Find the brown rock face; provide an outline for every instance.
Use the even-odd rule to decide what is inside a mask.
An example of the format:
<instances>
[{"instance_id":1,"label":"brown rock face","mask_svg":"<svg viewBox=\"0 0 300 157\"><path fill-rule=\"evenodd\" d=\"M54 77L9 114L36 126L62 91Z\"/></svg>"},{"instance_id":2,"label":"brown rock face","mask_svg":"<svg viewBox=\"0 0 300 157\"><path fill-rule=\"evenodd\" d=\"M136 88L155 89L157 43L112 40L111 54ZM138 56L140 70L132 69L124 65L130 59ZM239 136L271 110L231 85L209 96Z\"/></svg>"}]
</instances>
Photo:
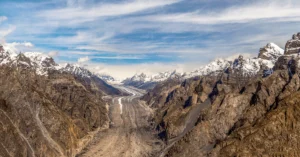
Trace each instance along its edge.
<instances>
[{"instance_id":1,"label":"brown rock face","mask_svg":"<svg viewBox=\"0 0 300 157\"><path fill-rule=\"evenodd\" d=\"M0 66L0 133L0 156L33 156L75 156L76 154L90 138L88 133L108 126L108 115L106 104L101 98L102 94L99 92L93 91L71 75L69 74L63 74L53 71L49 73L49 76L42 76L36 75L35 71L29 68L17 65L19 67Z\"/></svg>"},{"instance_id":2,"label":"brown rock face","mask_svg":"<svg viewBox=\"0 0 300 157\"><path fill-rule=\"evenodd\" d=\"M299 125L299 117L300 111L298 106L300 105L299 99L300 95L299 91L290 94L280 101L276 102L276 106L263 117L258 118L256 122L251 125L246 125L237 129L230 134L226 139L218 144L215 149L212 153L213 156L296 156L300 153L299 150L299 142L300 138ZM299 81L294 89L299 90Z\"/></svg>"},{"instance_id":3,"label":"brown rock face","mask_svg":"<svg viewBox=\"0 0 300 157\"><path fill-rule=\"evenodd\" d=\"M157 86L150 92L143 97L148 103L152 108L156 109L156 115L154 120L156 124L156 129L159 133L160 137L168 141L172 139L177 139L178 136L184 135L187 131L191 129L194 123L195 124L199 116L198 109L205 108L201 104L208 98L210 93L212 93L214 87L217 80L215 77L208 78L210 77L199 78L195 78L189 79L179 84L176 82L170 83L171 80L160 84Z\"/></svg>"},{"instance_id":4,"label":"brown rock face","mask_svg":"<svg viewBox=\"0 0 300 157\"><path fill-rule=\"evenodd\" d=\"M249 82L246 86L241 89L218 83L209 95L213 93L211 106L200 111L198 121L194 127L184 136L171 147L166 156L257 156L268 155L281 146L280 141L284 141L288 144L283 148L283 152L293 152L297 151L296 147L297 143L289 142L289 138L296 142L299 135L296 128L291 134L285 131L287 129L285 124L297 125L296 120L290 121L283 116L294 117L300 112L293 107L298 105L298 97L300 93L295 92L299 90L299 76L295 75L290 79L287 70L278 70L272 75L264 79L256 79ZM186 110L178 108L173 112L172 118L164 117L163 120L165 122L168 138L172 138L179 135L183 129L175 125L168 124L176 124L176 117L181 117L177 119L184 119L185 115L181 112ZM171 106L183 104L178 101L177 97L173 103L165 105ZM195 91L204 91L203 88L198 86ZM293 105L291 106L288 105L290 100L294 100ZM284 115L289 111L293 111L291 115ZM289 96L294 92L294 99ZM286 109L287 105L292 109ZM206 84L207 88L212 85ZM286 106L281 109L281 105Z\"/></svg>"},{"instance_id":5,"label":"brown rock face","mask_svg":"<svg viewBox=\"0 0 300 157\"><path fill-rule=\"evenodd\" d=\"M300 48L300 33L296 33L298 34L294 34L292 39L287 42L285 48L285 55L293 54L297 54L299 52Z\"/></svg>"},{"instance_id":6,"label":"brown rock face","mask_svg":"<svg viewBox=\"0 0 300 157\"><path fill-rule=\"evenodd\" d=\"M300 80L298 66L298 58L292 58L292 56L282 56L278 60L274 68L276 71L271 75L265 78L259 76L255 76L239 86L231 82L227 81L225 74L214 79L211 77L205 77L187 80L178 87L169 92L165 102L156 110L156 122L159 135L163 135L169 145L164 151L164 155L169 157L194 156L273 156L279 155L292 156L299 153L298 143L300 135L298 126L300 122L297 118L300 114L300 110L298 110L300 94ZM294 60L290 67L293 74L291 77L288 68L288 61ZM196 115L197 120L195 124L191 126L188 123L192 121ZM207 107L206 100L212 101Z\"/></svg>"},{"instance_id":7,"label":"brown rock face","mask_svg":"<svg viewBox=\"0 0 300 157\"><path fill-rule=\"evenodd\" d=\"M178 80L174 79L170 79L170 80L163 82L159 83L150 91L145 95L141 98L145 101L153 108L159 108L163 106L163 105L166 101L168 94L175 89L179 87L181 82Z\"/></svg>"}]
</instances>

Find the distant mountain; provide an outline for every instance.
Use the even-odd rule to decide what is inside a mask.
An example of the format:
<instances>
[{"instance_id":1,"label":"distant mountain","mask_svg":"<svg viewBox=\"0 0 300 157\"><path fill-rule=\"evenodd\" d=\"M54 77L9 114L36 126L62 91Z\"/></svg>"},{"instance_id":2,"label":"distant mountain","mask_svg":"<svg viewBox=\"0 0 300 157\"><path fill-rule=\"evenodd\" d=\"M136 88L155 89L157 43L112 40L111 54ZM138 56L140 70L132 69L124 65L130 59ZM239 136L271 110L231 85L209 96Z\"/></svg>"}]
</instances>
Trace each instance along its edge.
<instances>
[{"instance_id":1,"label":"distant mountain","mask_svg":"<svg viewBox=\"0 0 300 157\"><path fill-rule=\"evenodd\" d=\"M96 74L99 78L105 81L110 84L121 84L122 80L117 79L107 74Z\"/></svg>"},{"instance_id":2,"label":"distant mountain","mask_svg":"<svg viewBox=\"0 0 300 157\"><path fill-rule=\"evenodd\" d=\"M198 76L217 75L227 70L238 71L242 71L244 75L255 75L263 70L273 68L278 58L284 54L284 50L280 48L280 47L273 43L269 43L260 50L258 57L244 59L243 56L239 56L239 57L233 60L227 59L217 59L204 66L203 66L196 70L188 73L177 73L176 71L170 72L163 72L153 75L149 76L143 73L134 75L133 77L125 79L122 83L126 85L133 86L138 88L147 89L152 89L157 83L165 81L169 79L173 79L173 78L177 79L182 80Z\"/></svg>"},{"instance_id":3,"label":"distant mountain","mask_svg":"<svg viewBox=\"0 0 300 157\"><path fill-rule=\"evenodd\" d=\"M98 74L98 77L108 82L111 82L116 81L115 78L109 75L105 74Z\"/></svg>"},{"instance_id":4,"label":"distant mountain","mask_svg":"<svg viewBox=\"0 0 300 157\"><path fill-rule=\"evenodd\" d=\"M238 69L242 70L244 74L254 75L258 73L262 68L272 68L279 57L283 55L285 51L278 46L273 43L270 43L260 49L260 53L259 53L258 57L244 59L243 56L238 56L240 57L233 60L223 59L217 59L214 61L205 66L204 66L193 72L186 74L185 78L190 78L196 76L200 76L217 74L226 70L229 68L234 69L232 70Z\"/></svg>"},{"instance_id":5,"label":"distant mountain","mask_svg":"<svg viewBox=\"0 0 300 157\"><path fill-rule=\"evenodd\" d=\"M182 78L182 74L175 71L171 72L162 72L157 74L151 75L147 75L143 73L134 75L133 77L129 78L128 78L121 82L125 85L132 86L133 86L137 88L144 89L150 89L154 88L155 85L159 82L166 81L164 80L171 79L178 79Z\"/></svg>"}]
</instances>

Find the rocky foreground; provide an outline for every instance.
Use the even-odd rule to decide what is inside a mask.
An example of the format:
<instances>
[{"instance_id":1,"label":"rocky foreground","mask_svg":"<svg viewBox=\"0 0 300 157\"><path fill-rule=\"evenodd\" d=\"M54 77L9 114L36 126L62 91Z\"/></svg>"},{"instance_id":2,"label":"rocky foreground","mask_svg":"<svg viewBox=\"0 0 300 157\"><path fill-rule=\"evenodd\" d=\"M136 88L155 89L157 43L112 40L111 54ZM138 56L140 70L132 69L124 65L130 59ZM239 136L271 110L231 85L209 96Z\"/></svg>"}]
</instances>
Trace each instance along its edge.
<instances>
[{"instance_id":1,"label":"rocky foreground","mask_svg":"<svg viewBox=\"0 0 300 157\"><path fill-rule=\"evenodd\" d=\"M240 57L234 66L234 62L229 66L222 70L208 75L195 77L181 82L162 82L142 98L157 112L154 120L158 134L168 145L161 152L159 156L179 157L218 156L294 156L299 155L300 127L300 100L300 79L299 62L300 58L297 54L300 48L300 32L291 39L287 43L284 54L279 51L269 51L272 45L268 45L260 50L259 58L266 60L273 60L275 64L272 69L266 66L261 65L256 73L249 74L246 70L247 60ZM264 73L267 71L273 71L270 73Z\"/></svg>"},{"instance_id":2,"label":"rocky foreground","mask_svg":"<svg viewBox=\"0 0 300 157\"><path fill-rule=\"evenodd\" d=\"M61 156L74 157L92 138L94 133L109 127L108 104L101 98L107 94L120 94L120 92L94 77L86 77L73 73L69 70L60 71L54 68L56 65L52 58L45 57L39 54L15 54L6 50L0 45L0 121L0 156L6 157L9 156L21 157L56 156Z\"/></svg>"}]
</instances>

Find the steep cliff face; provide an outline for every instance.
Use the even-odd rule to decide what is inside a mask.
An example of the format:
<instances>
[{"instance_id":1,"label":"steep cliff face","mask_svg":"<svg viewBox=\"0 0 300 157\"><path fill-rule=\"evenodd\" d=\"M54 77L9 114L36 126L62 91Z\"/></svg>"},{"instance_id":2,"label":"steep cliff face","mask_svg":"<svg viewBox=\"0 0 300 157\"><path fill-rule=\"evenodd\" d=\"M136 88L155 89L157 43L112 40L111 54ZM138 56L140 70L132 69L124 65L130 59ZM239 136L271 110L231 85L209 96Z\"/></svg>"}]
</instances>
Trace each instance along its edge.
<instances>
[{"instance_id":1,"label":"steep cliff face","mask_svg":"<svg viewBox=\"0 0 300 157\"><path fill-rule=\"evenodd\" d=\"M256 75L249 76L244 75L243 68L231 69L225 70L217 75L209 76L203 76L196 79L188 79L175 88L171 89L168 93L164 102L160 102L156 111L156 127L159 136L165 139L167 146L162 152L161 156L192 156L270 156L279 155L292 156L299 153L298 140L300 134L297 127L299 122L296 118L300 113L297 107L300 104L298 100L300 84L299 69L299 56L287 54L283 55L281 50L278 56L269 56L276 58L273 69L275 72L268 76ZM266 57L267 49L273 49L268 44L264 49L260 51L260 57ZM157 100L151 103L157 104ZM289 48L297 48L297 44L296 46ZM244 83L239 83L241 79ZM241 75L233 75L236 74L241 73Z\"/></svg>"},{"instance_id":2,"label":"steep cliff face","mask_svg":"<svg viewBox=\"0 0 300 157\"><path fill-rule=\"evenodd\" d=\"M249 125L243 126L235 130L223 141L217 144L214 151L212 152L212 156L276 156L296 156L300 153L299 150L299 115L300 111L299 109L300 101L299 103L300 94L298 90L282 100L277 102L273 109L267 113L264 117L259 118L253 125Z\"/></svg>"},{"instance_id":3,"label":"steep cliff face","mask_svg":"<svg viewBox=\"0 0 300 157\"><path fill-rule=\"evenodd\" d=\"M241 156L256 156L259 152L252 148L249 150L236 143L238 149L232 149L232 147L225 147L232 144L230 138L231 136L239 140L251 134L261 134L244 128L256 126L259 121L269 121L265 119L266 115L272 114L280 102L286 100L288 96L299 89L299 76L295 75L290 79L287 71L277 71L271 76L264 79L259 79L252 81L242 89L233 88L223 84L218 85L216 94L212 100L211 106L200 112L198 121L192 130L184 137L175 144L168 153L169 156L192 156L196 154L199 156L226 156L226 153L222 153L221 151L229 151L228 156L240 155ZM259 144L263 143L257 143L256 148L262 149L259 155L269 155L264 153L268 152L267 145L267 141L264 150ZM264 141L264 136L259 139L254 139L260 141ZM239 148L245 149L242 153ZM246 150L248 151L251 155L247 154ZM274 125L274 131L277 129ZM272 134L271 136L276 136L276 134ZM226 91L224 87L228 88ZM265 134L265 137L269 136Z\"/></svg>"},{"instance_id":4,"label":"steep cliff face","mask_svg":"<svg viewBox=\"0 0 300 157\"><path fill-rule=\"evenodd\" d=\"M294 133L285 132L286 128L286 124L297 125L297 121L293 119L293 121L286 120L284 116L288 117L297 115L298 110L294 109L298 102L296 101L299 96L299 77L296 73L291 79L287 70L278 70L272 75L266 78L259 78L251 81L244 87L240 89L230 85L213 81L203 84L204 81L196 81L195 84L188 84L189 88L196 87L189 92L178 94L179 88L171 93L175 97L164 105L166 105L163 109L164 115L159 117L161 120L158 126L163 126L162 130L166 136L167 143L172 144L169 150L167 150L166 156L250 156L271 155L276 149L280 147L280 140L288 144L280 152L285 153L297 150L296 144L288 140L290 139L297 140L298 135L295 128ZM197 122L190 126L186 123L193 120L190 116L197 116ZM202 106L196 115L191 113L196 110L198 105ZM207 98L211 100L211 104L201 103ZM285 115L288 110L294 111L291 114ZM291 101L292 106L287 105ZM293 136L288 138L287 135ZM288 106L292 109L287 109Z\"/></svg>"},{"instance_id":5,"label":"steep cliff face","mask_svg":"<svg viewBox=\"0 0 300 157\"><path fill-rule=\"evenodd\" d=\"M42 75L38 72L31 59L22 54L18 54L14 60L8 61L0 66L0 113L1 117L0 122L0 156L45 156L46 153L49 156L75 156L78 151L88 142L92 135L92 132L108 127L108 111L107 104L102 99L103 93L92 88L70 73L62 73L55 69L47 69L47 75ZM2 49L2 56L6 54ZM1 59L8 59L3 57Z\"/></svg>"}]
</instances>

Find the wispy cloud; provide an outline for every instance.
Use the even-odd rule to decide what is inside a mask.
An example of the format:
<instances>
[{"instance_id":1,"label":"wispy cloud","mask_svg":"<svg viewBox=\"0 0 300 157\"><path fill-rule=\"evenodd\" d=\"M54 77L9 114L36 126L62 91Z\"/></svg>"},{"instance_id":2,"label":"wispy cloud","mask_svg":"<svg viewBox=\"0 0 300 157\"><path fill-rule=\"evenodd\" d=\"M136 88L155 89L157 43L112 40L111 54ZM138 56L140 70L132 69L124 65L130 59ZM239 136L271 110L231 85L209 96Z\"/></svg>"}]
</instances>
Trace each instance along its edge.
<instances>
[{"instance_id":1,"label":"wispy cloud","mask_svg":"<svg viewBox=\"0 0 300 157\"><path fill-rule=\"evenodd\" d=\"M59 52L57 51L51 51L47 54L51 57L55 57L58 56Z\"/></svg>"},{"instance_id":2,"label":"wispy cloud","mask_svg":"<svg viewBox=\"0 0 300 157\"><path fill-rule=\"evenodd\" d=\"M78 63L82 63L87 62L91 59L87 56L85 57L83 57L78 59Z\"/></svg>"},{"instance_id":3,"label":"wispy cloud","mask_svg":"<svg viewBox=\"0 0 300 157\"><path fill-rule=\"evenodd\" d=\"M109 55L109 57L105 56L100 56L102 57L97 56L99 57L91 57L94 59L110 59L115 60L113 59L122 60L137 60L142 59L145 57L137 56L114 56L110 57Z\"/></svg>"},{"instance_id":4,"label":"wispy cloud","mask_svg":"<svg viewBox=\"0 0 300 157\"><path fill-rule=\"evenodd\" d=\"M87 8L81 6L79 7L73 7L73 5L70 7L57 9L53 9L40 12L37 16L44 18L47 20L62 21L72 21L75 23L80 23L90 21L92 21L100 17L118 16L122 15L126 15L134 13L153 8L160 7L167 5L173 4L178 2L181 0L130 0L132 1L128 1L121 3L105 3L99 4L95 6ZM67 4L71 4L73 2L71 2Z\"/></svg>"},{"instance_id":5,"label":"wispy cloud","mask_svg":"<svg viewBox=\"0 0 300 157\"><path fill-rule=\"evenodd\" d=\"M3 21L7 20L7 17L5 16L0 16L0 25Z\"/></svg>"},{"instance_id":6,"label":"wispy cloud","mask_svg":"<svg viewBox=\"0 0 300 157\"><path fill-rule=\"evenodd\" d=\"M0 28L0 38L4 38L5 37L14 31L15 31L16 27L17 26L10 26L7 28Z\"/></svg>"},{"instance_id":7,"label":"wispy cloud","mask_svg":"<svg viewBox=\"0 0 300 157\"><path fill-rule=\"evenodd\" d=\"M19 42L5 43L7 42L1 44L5 45L3 46L5 47L11 50L11 51L18 52L31 51L34 46L32 43L28 42Z\"/></svg>"},{"instance_id":8,"label":"wispy cloud","mask_svg":"<svg viewBox=\"0 0 300 157\"><path fill-rule=\"evenodd\" d=\"M180 22L200 24L213 24L236 23L244 23L249 22L255 20L272 20L281 21L298 20L300 16L300 11L297 5L292 4L285 1L284 2L274 1L273 2L269 1L265 1L263 2L258 2L251 5L243 6L233 6L221 11L217 10L203 13L200 10L192 12L172 14L158 15L148 17L148 19L153 21L170 22L176 22L180 23Z\"/></svg>"},{"instance_id":9,"label":"wispy cloud","mask_svg":"<svg viewBox=\"0 0 300 157\"><path fill-rule=\"evenodd\" d=\"M93 31L80 31L76 32L76 35L72 36L60 36L52 38L47 38L44 40L48 41L52 41L50 42L59 45L63 44L65 45L88 44L95 44L95 43L99 44L108 39L112 38L115 35L112 33L107 33L101 36L102 35L97 34L97 32Z\"/></svg>"}]
</instances>

